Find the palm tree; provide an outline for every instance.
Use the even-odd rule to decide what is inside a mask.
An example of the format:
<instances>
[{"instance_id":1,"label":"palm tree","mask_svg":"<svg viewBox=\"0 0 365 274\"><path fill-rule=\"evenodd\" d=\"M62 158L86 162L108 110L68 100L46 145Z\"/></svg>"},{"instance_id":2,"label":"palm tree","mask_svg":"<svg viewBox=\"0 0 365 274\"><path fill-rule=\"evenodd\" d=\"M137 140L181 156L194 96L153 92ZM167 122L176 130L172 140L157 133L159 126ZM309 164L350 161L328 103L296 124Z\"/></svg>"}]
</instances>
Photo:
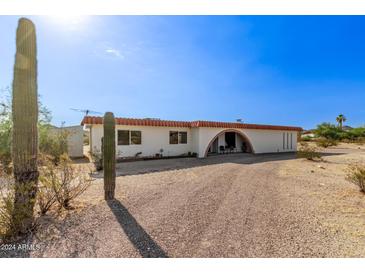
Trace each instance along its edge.
<instances>
[{"instance_id":1,"label":"palm tree","mask_svg":"<svg viewBox=\"0 0 365 274\"><path fill-rule=\"evenodd\" d=\"M343 123L347 120L345 116L342 114L341 114L336 117L336 121L337 121L340 128L341 130L343 126Z\"/></svg>"}]
</instances>

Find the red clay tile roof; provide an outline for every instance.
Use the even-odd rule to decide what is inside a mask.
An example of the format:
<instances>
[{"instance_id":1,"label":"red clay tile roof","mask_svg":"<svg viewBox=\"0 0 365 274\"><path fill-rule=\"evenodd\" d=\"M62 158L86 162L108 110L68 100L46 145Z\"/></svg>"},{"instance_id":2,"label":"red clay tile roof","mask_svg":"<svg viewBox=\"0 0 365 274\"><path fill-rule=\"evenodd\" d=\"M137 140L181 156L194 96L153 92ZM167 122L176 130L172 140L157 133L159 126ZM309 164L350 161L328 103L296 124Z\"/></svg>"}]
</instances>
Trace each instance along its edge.
<instances>
[{"instance_id":1,"label":"red clay tile roof","mask_svg":"<svg viewBox=\"0 0 365 274\"><path fill-rule=\"evenodd\" d=\"M259 129L276 130L302 131L302 128L298 127L288 126L264 125L239 123L227 122L199 121L191 121L193 122L181 121L160 120L154 119L145 119L123 118L116 118L116 124L119 125L142 126L174 127L208 127L231 128ZM91 124L103 124L103 117L85 116L82 121L80 125Z\"/></svg>"}]
</instances>

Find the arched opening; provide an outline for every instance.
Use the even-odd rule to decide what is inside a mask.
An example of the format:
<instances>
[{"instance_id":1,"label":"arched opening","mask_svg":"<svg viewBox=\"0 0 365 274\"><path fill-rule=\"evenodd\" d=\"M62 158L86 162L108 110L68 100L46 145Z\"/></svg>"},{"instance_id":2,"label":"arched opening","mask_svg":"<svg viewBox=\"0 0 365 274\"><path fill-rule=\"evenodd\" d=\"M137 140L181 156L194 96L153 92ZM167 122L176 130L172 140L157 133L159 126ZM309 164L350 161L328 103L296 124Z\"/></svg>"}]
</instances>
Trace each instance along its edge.
<instances>
[{"instance_id":1,"label":"arched opening","mask_svg":"<svg viewBox=\"0 0 365 274\"><path fill-rule=\"evenodd\" d=\"M223 154L236 153L254 153L254 151L251 143L245 134L240 131L233 129L228 129L220 132L211 140L206 149L204 157L211 155Z\"/></svg>"}]
</instances>

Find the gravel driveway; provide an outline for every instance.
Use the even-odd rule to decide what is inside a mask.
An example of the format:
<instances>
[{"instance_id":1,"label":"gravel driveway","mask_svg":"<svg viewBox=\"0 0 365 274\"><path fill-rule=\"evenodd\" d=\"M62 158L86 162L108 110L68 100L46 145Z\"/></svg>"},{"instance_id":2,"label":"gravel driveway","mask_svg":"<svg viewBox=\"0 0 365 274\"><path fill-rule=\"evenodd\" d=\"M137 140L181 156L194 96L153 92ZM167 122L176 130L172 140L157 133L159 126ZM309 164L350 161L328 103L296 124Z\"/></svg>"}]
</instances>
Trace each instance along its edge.
<instances>
[{"instance_id":1,"label":"gravel driveway","mask_svg":"<svg viewBox=\"0 0 365 274\"><path fill-rule=\"evenodd\" d=\"M48 230L33 237L32 243L41 245L41 249L21 256L44 257L322 257L365 256L365 237L353 238L339 230L334 230L325 225L331 215L318 210L321 199L311 194L321 188L316 180L318 174L291 176L282 176L283 166L293 162L301 165L301 159L297 159L291 154L259 155L247 155L239 154L212 157L203 160L197 159L177 159L119 164L116 195L117 200L107 204L102 199L102 180L98 179L84 196L85 208L74 213L61 222L48 226ZM334 188L339 189L347 187L354 191L353 186L342 182ZM311 181L305 180L311 175Z\"/></svg>"}]
</instances>

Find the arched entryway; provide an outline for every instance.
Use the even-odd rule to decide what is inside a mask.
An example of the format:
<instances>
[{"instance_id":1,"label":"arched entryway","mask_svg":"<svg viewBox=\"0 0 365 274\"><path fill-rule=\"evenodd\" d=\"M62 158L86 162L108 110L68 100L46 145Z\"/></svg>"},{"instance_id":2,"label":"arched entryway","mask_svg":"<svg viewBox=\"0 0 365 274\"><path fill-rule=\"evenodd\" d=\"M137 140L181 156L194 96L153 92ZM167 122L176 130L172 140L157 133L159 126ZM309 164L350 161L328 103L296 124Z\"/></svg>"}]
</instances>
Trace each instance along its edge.
<instances>
[{"instance_id":1,"label":"arched entryway","mask_svg":"<svg viewBox=\"0 0 365 274\"><path fill-rule=\"evenodd\" d=\"M211 155L219 154L234 153L254 153L252 145L247 136L242 132L238 130L232 129L228 129L220 132L211 140L206 149L204 157Z\"/></svg>"}]
</instances>

